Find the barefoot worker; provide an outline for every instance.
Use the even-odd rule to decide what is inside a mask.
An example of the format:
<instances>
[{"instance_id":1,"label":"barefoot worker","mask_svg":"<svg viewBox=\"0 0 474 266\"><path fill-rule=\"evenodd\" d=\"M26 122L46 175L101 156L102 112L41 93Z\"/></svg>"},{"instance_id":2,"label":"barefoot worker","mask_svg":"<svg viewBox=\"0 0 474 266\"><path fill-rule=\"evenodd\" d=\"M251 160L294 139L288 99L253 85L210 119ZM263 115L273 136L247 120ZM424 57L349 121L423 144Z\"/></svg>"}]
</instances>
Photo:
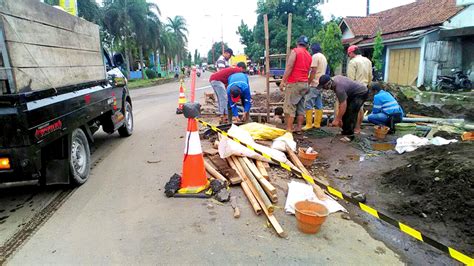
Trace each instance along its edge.
<instances>
[{"instance_id":1,"label":"barefoot worker","mask_svg":"<svg viewBox=\"0 0 474 266\"><path fill-rule=\"evenodd\" d=\"M337 115L331 125L337 127L342 127L342 135L344 135L343 141L352 141L354 138L354 130L356 126L359 112L362 105L368 98L368 88L363 84L343 76L337 75L331 79L329 75L322 75L319 80L319 87L328 90L332 90L335 92L339 107Z\"/></svg>"}]
</instances>

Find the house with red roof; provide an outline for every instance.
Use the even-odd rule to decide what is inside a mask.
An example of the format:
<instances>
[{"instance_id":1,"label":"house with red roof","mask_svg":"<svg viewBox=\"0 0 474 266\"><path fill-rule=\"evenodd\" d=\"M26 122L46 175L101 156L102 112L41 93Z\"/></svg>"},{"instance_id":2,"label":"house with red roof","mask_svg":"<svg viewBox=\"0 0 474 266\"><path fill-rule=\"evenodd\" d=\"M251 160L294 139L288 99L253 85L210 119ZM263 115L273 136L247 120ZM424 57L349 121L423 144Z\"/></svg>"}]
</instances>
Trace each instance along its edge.
<instances>
[{"instance_id":1,"label":"house with red roof","mask_svg":"<svg viewBox=\"0 0 474 266\"><path fill-rule=\"evenodd\" d=\"M357 45L361 50L363 55L372 58L375 35L380 31L382 35L384 47L383 57L384 61L381 76L384 81L404 85L432 85L438 75L449 75L452 68L461 69L465 72L471 71L471 80L474 77L474 40L474 0L419 0L415 2L387 10L364 17L344 17L339 25L343 35L343 44L347 47L351 45ZM346 68L343 64L343 74Z\"/></svg>"}]
</instances>

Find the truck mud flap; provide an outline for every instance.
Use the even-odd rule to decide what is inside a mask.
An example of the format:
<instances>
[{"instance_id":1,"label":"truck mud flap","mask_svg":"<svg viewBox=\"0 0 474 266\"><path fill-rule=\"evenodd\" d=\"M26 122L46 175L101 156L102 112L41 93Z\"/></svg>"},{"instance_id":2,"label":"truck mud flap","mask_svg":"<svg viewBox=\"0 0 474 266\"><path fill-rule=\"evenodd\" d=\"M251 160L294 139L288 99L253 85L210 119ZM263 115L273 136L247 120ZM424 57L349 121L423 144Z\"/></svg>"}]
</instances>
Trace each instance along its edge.
<instances>
[{"instance_id":1,"label":"truck mud flap","mask_svg":"<svg viewBox=\"0 0 474 266\"><path fill-rule=\"evenodd\" d=\"M46 175L45 184L48 185L65 184L69 184L69 163L68 159L63 159L59 160L57 159L53 159L55 160L51 160L47 163L46 170Z\"/></svg>"}]
</instances>

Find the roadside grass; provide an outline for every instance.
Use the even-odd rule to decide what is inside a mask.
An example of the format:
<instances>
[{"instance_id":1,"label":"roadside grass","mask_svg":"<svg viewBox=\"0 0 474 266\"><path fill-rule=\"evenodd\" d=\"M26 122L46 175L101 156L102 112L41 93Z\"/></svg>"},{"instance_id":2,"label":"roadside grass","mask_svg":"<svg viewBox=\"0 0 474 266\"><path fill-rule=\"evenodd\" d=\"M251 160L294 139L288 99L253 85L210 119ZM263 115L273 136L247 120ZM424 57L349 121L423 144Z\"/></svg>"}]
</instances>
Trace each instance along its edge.
<instances>
[{"instance_id":1,"label":"roadside grass","mask_svg":"<svg viewBox=\"0 0 474 266\"><path fill-rule=\"evenodd\" d=\"M163 84L174 81L174 78L172 78L168 77L168 78L145 79L139 79L129 80L128 84L128 88L131 89L135 89L149 87L155 86Z\"/></svg>"}]
</instances>

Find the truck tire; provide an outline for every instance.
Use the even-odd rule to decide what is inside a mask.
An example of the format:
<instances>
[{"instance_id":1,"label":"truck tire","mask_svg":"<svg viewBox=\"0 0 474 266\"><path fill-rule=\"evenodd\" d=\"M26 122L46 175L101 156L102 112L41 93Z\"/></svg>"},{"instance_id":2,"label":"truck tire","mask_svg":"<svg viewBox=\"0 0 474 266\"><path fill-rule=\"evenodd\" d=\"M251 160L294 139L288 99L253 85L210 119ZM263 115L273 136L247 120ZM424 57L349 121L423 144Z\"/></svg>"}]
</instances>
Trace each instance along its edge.
<instances>
[{"instance_id":1,"label":"truck tire","mask_svg":"<svg viewBox=\"0 0 474 266\"><path fill-rule=\"evenodd\" d=\"M125 117L125 122L118 130L120 136L123 137L127 137L132 135L133 131L134 124L133 117L132 108L131 104L127 101L126 100L124 109L125 113L124 115Z\"/></svg>"},{"instance_id":2,"label":"truck tire","mask_svg":"<svg viewBox=\"0 0 474 266\"><path fill-rule=\"evenodd\" d=\"M82 129L77 128L72 132L71 141L71 153L69 163L70 163L71 183L76 186L81 185L86 182L89 176L91 165L91 160L89 144L86 136Z\"/></svg>"}]
</instances>

